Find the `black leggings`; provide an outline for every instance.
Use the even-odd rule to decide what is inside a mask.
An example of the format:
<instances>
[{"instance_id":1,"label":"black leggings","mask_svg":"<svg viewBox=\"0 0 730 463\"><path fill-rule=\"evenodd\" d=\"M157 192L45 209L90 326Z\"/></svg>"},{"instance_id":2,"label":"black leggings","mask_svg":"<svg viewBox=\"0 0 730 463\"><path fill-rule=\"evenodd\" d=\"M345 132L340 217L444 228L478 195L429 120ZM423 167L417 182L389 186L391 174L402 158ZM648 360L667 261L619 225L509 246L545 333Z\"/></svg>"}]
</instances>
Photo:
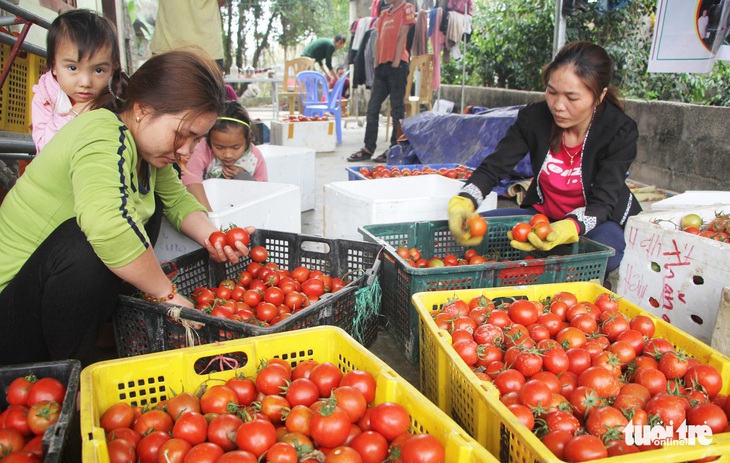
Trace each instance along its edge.
<instances>
[{"instance_id":1,"label":"black leggings","mask_svg":"<svg viewBox=\"0 0 730 463\"><path fill-rule=\"evenodd\" d=\"M107 268L98 257L77 224L76 219L72 218L63 223L40 245L5 289L0 294L0 311L3 319L0 325L0 365L63 359L78 359L86 366L97 358L96 343L99 324L109 319L117 302L120 279Z\"/></svg>"}]
</instances>

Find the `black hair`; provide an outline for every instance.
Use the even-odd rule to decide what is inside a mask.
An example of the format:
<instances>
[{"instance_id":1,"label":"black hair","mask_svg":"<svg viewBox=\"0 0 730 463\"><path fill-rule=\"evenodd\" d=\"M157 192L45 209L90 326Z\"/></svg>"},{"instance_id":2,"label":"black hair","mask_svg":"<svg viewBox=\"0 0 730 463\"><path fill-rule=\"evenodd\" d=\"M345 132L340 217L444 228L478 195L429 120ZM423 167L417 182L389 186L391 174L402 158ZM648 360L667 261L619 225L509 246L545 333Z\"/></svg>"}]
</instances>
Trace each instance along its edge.
<instances>
[{"instance_id":1,"label":"black hair","mask_svg":"<svg viewBox=\"0 0 730 463\"><path fill-rule=\"evenodd\" d=\"M340 41L344 43L346 43L346 38L344 35L338 34L334 37L334 42L336 42Z\"/></svg>"},{"instance_id":2,"label":"black hair","mask_svg":"<svg viewBox=\"0 0 730 463\"><path fill-rule=\"evenodd\" d=\"M241 104L236 101L229 100L225 103L225 107L223 113L222 118L217 119L215 123L206 136L206 141L210 147L210 132L215 131L226 131L231 128L241 128L246 138L246 145L245 150L249 150L252 144L252 139L255 135L256 131L256 125L251 119L247 111Z\"/></svg>"}]
</instances>

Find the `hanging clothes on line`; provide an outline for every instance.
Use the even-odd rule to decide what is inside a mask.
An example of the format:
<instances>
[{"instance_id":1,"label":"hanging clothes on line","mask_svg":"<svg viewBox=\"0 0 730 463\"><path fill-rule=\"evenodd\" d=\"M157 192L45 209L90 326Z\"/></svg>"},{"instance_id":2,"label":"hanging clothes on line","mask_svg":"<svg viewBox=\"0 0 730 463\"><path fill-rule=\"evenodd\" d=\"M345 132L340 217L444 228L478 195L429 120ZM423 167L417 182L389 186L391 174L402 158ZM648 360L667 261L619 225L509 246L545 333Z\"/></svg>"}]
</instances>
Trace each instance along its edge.
<instances>
[{"instance_id":1,"label":"hanging clothes on line","mask_svg":"<svg viewBox=\"0 0 730 463\"><path fill-rule=\"evenodd\" d=\"M471 34L472 30L471 27L472 17L468 15L462 14L455 11L449 11L448 16L448 24L446 34L447 44L447 48L452 48L462 41L463 36L465 35Z\"/></svg>"},{"instance_id":2,"label":"hanging clothes on line","mask_svg":"<svg viewBox=\"0 0 730 463\"><path fill-rule=\"evenodd\" d=\"M416 19L416 23L414 29L414 38L410 53L412 57L428 54L428 20L429 12L422 10L417 12Z\"/></svg>"},{"instance_id":3,"label":"hanging clothes on line","mask_svg":"<svg viewBox=\"0 0 730 463\"><path fill-rule=\"evenodd\" d=\"M428 34L430 38L431 47L433 54L433 63L432 86L433 90L438 90L441 85L441 56L445 41L445 36L438 26L441 22L443 9L439 8L432 8L429 13L429 23Z\"/></svg>"}]
</instances>

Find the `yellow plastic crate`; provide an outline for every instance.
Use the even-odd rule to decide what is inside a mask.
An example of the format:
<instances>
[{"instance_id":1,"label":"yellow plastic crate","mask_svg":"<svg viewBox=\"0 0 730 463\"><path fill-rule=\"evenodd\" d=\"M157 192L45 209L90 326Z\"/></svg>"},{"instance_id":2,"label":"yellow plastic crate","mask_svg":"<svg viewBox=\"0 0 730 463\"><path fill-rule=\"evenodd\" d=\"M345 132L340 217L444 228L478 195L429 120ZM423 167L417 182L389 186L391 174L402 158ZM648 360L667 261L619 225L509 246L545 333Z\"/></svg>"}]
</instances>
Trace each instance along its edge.
<instances>
[{"instance_id":1,"label":"yellow plastic crate","mask_svg":"<svg viewBox=\"0 0 730 463\"><path fill-rule=\"evenodd\" d=\"M598 284L586 282L567 283L435 292L415 293L412 298L419 315L421 392L451 417L483 446L502 461L556 463L561 462L499 401L499 391L489 382L481 381L461 359L451 346L451 338L447 331L438 329L429 313L440 308L449 298L456 297L468 301L477 296L483 295L491 299L516 297L541 300L560 291L571 291L578 299L592 301L600 294L610 292ZM717 368L723 379L722 394L730 393L730 358L713 349L625 299L619 299L620 312L630 317L645 315L652 318L656 326L655 337L664 337L701 361ZM730 432L713 436L712 445L676 446L631 455L606 458L595 462L630 463L640 460L644 463L668 463L690 461L711 456L719 456L718 462L730 462Z\"/></svg>"},{"instance_id":2,"label":"yellow plastic crate","mask_svg":"<svg viewBox=\"0 0 730 463\"><path fill-rule=\"evenodd\" d=\"M22 133L30 133L32 100L33 96L32 88L38 81L46 65L45 58L22 51L16 58L0 93L0 130ZM0 48L0 68L2 68L10 57L11 47L3 44Z\"/></svg>"},{"instance_id":3,"label":"yellow plastic crate","mask_svg":"<svg viewBox=\"0 0 730 463\"><path fill-rule=\"evenodd\" d=\"M433 404L383 362L369 352L340 328L323 326L282 333L220 343L97 363L84 369L81 374L81 430L84 462L109 462L104 431L99 424L102 412L118 401L141 405L159 402L171 396L172 391L193 391L206 380L226 380L239 371L248 376L255 376L257 367L262 360L281 357L295 365L303 360L313 359L319 362L332 362L345 372L355 369L366 370L375 377L377 386L374 404L390 401L403 405L411 415L411 432L429 432L445 446L447 462L480 462L497 463L496 459ZM239 363L240 369L209 373L197 373L214 359L213 364L219 365L218 356L234 357Z\"/></svg>"}]
</instances>

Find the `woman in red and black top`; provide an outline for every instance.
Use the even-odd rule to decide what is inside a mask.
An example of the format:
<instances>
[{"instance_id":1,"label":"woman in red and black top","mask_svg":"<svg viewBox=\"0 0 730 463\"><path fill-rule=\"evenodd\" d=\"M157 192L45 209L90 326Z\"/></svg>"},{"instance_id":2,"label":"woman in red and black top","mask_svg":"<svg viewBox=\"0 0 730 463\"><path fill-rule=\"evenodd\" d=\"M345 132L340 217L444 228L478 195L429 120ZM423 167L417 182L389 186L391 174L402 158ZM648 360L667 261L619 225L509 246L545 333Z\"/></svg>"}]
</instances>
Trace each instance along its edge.
<instances>
[{"instance_id":1,"label":"woman in red and black top","mask_svg":"<svg viewBox=\"0 0 730 463\"><path fill-rule=\"evenodd\" d=\"M560 244L575 243L580 234L614 248L617 254L608 260L607 273L618 267L625 247L623 228L628 217L640 213L641 207L625 183L626 174L637 153L638 130L636 122L624 113L622 105L611 83L613 71L611 59L603 48L589 42L582 41L566 44L541 74L546 88L545 101L531 104L520 110L516 121L510 128L493 153L487 156L458 195L449 202L449 226L457 242L471 247L482 240L472 237L463 227L464 219L469 217L484 198L528 152L535 177L526 194L520 209L497 209L486 215L500 216L543 213L553 221L550 241L543 241L530 233L530 243L511 242L514 247L525 250L539 249L548 250Z\"/></svg>"}]
</instances>

